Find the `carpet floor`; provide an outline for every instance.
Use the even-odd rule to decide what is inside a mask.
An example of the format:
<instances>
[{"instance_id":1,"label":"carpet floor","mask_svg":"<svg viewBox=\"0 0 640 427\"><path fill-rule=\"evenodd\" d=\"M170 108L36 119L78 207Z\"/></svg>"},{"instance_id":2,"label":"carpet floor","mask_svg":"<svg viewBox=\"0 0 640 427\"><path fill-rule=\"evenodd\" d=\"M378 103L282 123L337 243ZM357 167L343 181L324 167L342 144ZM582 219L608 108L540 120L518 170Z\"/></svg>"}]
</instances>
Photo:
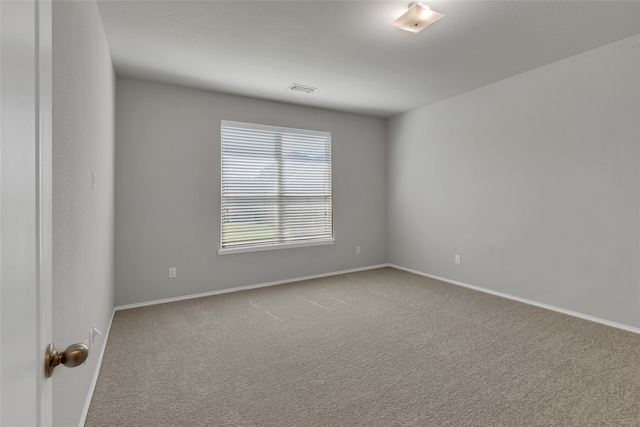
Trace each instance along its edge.
<instances>
[{"instance_id":1,"label":"carpet floor","mask_svg":"<svg viewBox=\"0 0 640 427\"><path fill-rule=\"evenodd\" d=\"M116 312L87 420L86 426L556 426L640 426L640 335L389 268L385 268Z\"/></svg>"}]
</instances>

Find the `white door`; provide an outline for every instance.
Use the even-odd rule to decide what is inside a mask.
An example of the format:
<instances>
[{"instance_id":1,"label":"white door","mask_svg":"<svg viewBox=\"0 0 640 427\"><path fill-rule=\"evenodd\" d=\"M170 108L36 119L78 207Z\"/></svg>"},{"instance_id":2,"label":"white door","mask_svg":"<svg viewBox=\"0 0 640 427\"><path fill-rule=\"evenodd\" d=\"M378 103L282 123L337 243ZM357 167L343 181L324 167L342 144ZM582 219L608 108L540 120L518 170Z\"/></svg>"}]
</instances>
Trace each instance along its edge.
<instances>
[{"instance_id":1,"label":"white door","mask_svg":"<svg viewBox=\"0 0 640 427\"><path fill-rule=\"evenodd\" d=\"M2 1L0 3L0 426L31 426L52 425L52 380L44 377L44 350L51 339L51 275L52 258L51 247L51 164L51 21L51 5L50 0Z\"/></svg>"}]
</instances>

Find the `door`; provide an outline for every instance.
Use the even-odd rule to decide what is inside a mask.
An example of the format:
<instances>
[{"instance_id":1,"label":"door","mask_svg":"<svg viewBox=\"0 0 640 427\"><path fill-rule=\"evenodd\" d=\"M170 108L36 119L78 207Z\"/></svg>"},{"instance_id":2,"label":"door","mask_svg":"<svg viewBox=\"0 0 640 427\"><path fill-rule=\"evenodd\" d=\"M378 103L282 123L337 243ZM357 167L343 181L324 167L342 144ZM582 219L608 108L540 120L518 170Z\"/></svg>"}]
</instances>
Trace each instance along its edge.
<instances>
[{"instance_id":1,"label":"door","mask_svg":"<svg viewBox=\"0 0 640 427\"><path fill-rule=\"evenodd\" d=\"M44 355L46 346L51 340L52 289L51 284L52 270L51 219L52 197L51 156L51 65L52 21L50 1L27 0L23 1L0 1L0 426L31 426L52 425L52 380L44 377Z\"/></svg>"}]
</instances>

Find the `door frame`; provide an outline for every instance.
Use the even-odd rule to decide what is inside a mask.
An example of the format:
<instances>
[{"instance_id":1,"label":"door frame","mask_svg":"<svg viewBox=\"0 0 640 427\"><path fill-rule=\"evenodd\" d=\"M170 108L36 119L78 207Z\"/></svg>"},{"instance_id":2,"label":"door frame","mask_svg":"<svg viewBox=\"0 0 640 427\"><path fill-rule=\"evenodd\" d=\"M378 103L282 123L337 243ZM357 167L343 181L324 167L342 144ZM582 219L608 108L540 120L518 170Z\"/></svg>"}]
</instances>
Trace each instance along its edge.
<instances>
[{"instance_id":1,"label":"door frame","mask_svg":"<svg viewBox=\"0 0 640 427\"><path fill-rule=\"evenodd\" d=\"M52 68L52 0L28 0L17 2L0 2L0 152L0 305L2 309L0 313L0 425L14 425L47 426L52 425L53 386L44 376L44 351L52 336Z\"/></svg>"},{"instance_id":2,"label":"door frame","mask_svg":"<svg viewBox=\"0 0 640 427\"><path fill-rule=\"evenodd\" d=\"M35 27L37 35L36 57L37 93L37 158L38 190L37 205L38 229L37 233L38 262L36 323L39 327L38 342L39 346L36 360L43 361L45 352L49 343L53 342L52 330L53 322L53 219L52 215L53 195L53 157L52 90L53 80L52 76L53 44L52 0L36 0L36 17ZM37 374L37 383L36 394L38 401L37 426L53 426L53 378L46 378L44 363L39 363Z\"/></svg>"}]
</instances>

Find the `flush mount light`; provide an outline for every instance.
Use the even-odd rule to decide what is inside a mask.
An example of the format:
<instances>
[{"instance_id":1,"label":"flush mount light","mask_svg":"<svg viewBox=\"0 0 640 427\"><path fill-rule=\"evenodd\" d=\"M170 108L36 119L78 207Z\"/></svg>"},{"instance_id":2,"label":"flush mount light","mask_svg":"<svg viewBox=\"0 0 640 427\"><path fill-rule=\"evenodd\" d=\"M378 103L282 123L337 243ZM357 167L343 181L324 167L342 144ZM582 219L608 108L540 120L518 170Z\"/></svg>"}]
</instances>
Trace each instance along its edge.
<instances>
[{"instance_id":1,"label":"flush mount light","mask_svg":"<svg viewBox=\"0 0 640 427\"><path fill-rule=\"evenodd\" d=\"M393 25L404 30L417 33L441 18L445 16L432 10L427 6L421 3L410 3L407 12L394 21Z\"/></svg>"},{"instance_id":2,"label":"flush mount light","mask_svg":"<svg viewBox=\"0 0 640 427\"><path fill-rule=\"evenodd\" d=\"M317 89L318 88L303 85L296 83L292 84L288 89L294 91L302 92L307 93L314 93Z\"/></svg>"}]
</instances>

